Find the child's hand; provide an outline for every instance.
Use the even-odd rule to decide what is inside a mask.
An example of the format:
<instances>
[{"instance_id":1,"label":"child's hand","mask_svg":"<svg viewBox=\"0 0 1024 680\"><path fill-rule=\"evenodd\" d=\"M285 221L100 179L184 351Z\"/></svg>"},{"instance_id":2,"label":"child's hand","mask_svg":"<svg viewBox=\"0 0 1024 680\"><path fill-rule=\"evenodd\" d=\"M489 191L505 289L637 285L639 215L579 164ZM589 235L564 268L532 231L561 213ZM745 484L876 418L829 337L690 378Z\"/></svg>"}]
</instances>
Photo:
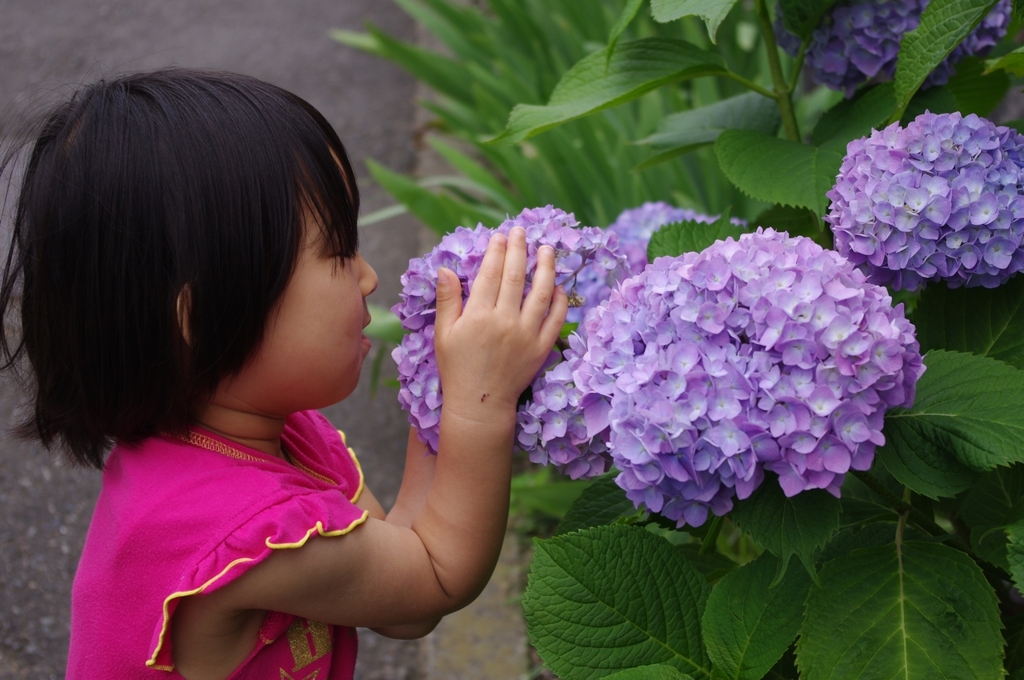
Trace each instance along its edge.
<instances>
[{"instance_id":1,"label":"child's hand","mask_svg":"<svg viewBox=\"0 0 1024 680\"><path fill-rule=\"evenodd\" d=\"M511 230L508 239L497 233L491 238L480 271L463 309L461 286L455 274L445 268L438 271L435 335L435 349L444 397L444 409L473 419L496 408L514 410L519 396L531 382L552 349L563 324L568 307L566 293L560 288L555 290L554 251L548 246L541 246L530 293L523 299L527 255L525 230L518 227Z\"/></svg>"}]
</instances>

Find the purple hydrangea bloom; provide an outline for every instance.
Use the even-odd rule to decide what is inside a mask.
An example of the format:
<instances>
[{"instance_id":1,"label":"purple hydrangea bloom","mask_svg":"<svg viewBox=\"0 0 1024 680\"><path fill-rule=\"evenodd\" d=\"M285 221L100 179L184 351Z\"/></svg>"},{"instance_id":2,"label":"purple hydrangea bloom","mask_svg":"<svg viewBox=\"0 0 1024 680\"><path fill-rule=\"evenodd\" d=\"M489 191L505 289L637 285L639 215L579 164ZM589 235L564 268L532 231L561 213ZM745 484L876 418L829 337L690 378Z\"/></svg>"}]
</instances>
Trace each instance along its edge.
<instances>
[{"instance_id":1,"label":"purple hydrangea bloom","mask_svg":"<svg viewBox=\"0 0 1024 680\"><path fill-rule=\"evenodd\" d=\"M813 32L805 57L805 62L810 78L815 82L843 92L849 98L861 84L877 77L891 80L895 71L900 42L904 34L917 28L928 0L863 0L852 2L840 2L827 12ZM954 65L968 55L984 56L1007 33L1012 9L1012 0L1000 0L974 31L930 74L923 87L945 84L955 71ZM785 28L778 10L775 25L775 32L779 46L790 55L796 56L800 46L800 39Z\"/></svg>"},{"instance_id":2,"label":"purple hydrangea bloom","mask_svg":"<svg viewBox=\"0 0 1024 680\"><path fill-rule=\"evenodd\" d=\"M647 246L653 234L662 226L683 221L694 221L702 223L713 223L719 216L708 216L687 208L677 208L665 202L646 202L641 207L624 210L608 228L618 236L619 249L627 258L629 266L626 276L639 274L647 264ZM583 269L577 277L574 289L583 300L583 306L569 310L567 321L580 323L588 311L608 299L612 289L618 282L598 267L588 266ZM739 226L746 226L746 221L734 217L729 221Z\"/></svg>"},{"instance_id":3,"label":"purple hydrangea bloom","mask_svg":"<svg viewBox=\"0 0 1024 680\"><path fill-rule=\"evenodd\" d=\"M620 472L616 480L634 503L676 521L678 526L704 524L709 511L721 516L732 508L734 498L746 498L762 483L764 470L775 472L787 497L808 489L823 488L838 496L846 471L869 469L877 446L884 444L883 421L886 408L913 405L916 383L924 369L914 329L884 288L871 284L845 259L805 238L760 228L756 232L716 243L702 252L657 259L640 274L624 281L606 303L587 314L579 333L571 336L565 361L538 379L539 387L559 386L558 400L552 394L544 407L557 410L566 392L566 431L592 451L605 449ZM590 466L589 453L559 450L547 454L562 465Z\"/></svg>"},{"instance_id":4,"label":"purple hydrangea bloom","mask_svg":"<svg viewBox=\"0 0 1024 680\"><path fill-rule=\"evenodd\" d=\"M432 452L437 453L440 416L443 399L434 350L433 334L436 311L437 270L443 266L455 272L462 283L464 300L479 271L490 237L496 232L507 234L516 225L525 229L527 242L527 277L524 295L529 292L536 265L538 248L543 245L553 246L556 256L556 280L560 284L587 263L613 274L626 268L625 258L618 252L615 235L594 227L579 228L574 216L551 206L525 210L517 216L506 220L495 231L479 225L474 229L459 227L442 238L440 244L424 257L411 259L407 272L401 277L402 286L401 302L392 308L408 332L392 355L398 366L400 387L399 402L409 413L409 420Z\"/></svg>"},{"instance_id":5,"label":"purple hydrangea bloom","mask_svg":"<svg viewBox=\"0 0 1024 680\"><path fill-rule=\"evenodd\" d=\"M974 115L925 113L903 128L897 123L850 143L834 187L826 196L833 202L825 220L833 226L836 249L869 274L869 281L915 291L928 281L945 280L950 287L971 286L997 287L1024 268L1024 250L1020 249L1024 228L1024 135Z\"/></svg>"}]
</instances>

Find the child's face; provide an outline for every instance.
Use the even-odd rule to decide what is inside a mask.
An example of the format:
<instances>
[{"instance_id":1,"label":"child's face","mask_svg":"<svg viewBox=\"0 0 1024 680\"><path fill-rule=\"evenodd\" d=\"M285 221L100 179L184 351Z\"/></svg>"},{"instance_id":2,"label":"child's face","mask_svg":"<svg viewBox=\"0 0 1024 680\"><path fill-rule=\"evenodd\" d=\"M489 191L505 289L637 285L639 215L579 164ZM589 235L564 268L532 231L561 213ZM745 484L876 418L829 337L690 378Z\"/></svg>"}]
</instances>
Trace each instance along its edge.
<instances>
[{"instance_id":1,"label":"child's face","mask_svg":"<svg viewBox=\"0 0 1024 680\"><path fill-rule=\"evenodd\" d=\"M358 382L362 363L370 349L370 341L361 333L371 319L364 299L377 288L378 276L361 256L342 262L323 252L317 225L308 218L304 229L306 237L291 278L275 310L269 317L263 340L257 353L238 376L222 383L214 400L223 404L243 405L265 415L286 415L300 410L324 407L342 400L353 392Z\"/></svg>"}]
</instances>

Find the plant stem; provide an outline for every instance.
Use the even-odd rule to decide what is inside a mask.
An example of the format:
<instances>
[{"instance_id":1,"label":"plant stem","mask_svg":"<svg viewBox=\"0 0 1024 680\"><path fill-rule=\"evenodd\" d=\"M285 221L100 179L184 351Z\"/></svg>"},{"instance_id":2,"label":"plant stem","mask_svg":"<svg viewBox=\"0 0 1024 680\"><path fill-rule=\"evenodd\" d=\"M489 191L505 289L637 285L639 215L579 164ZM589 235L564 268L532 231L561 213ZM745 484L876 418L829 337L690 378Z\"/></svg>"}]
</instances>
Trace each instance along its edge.
<instances>
[{"instance_id":1,"label":"plant stem","mask_svg":"<svg viewBox=\"0 0 1024 680\"><path fill-rule=\"evenodd\" d=\"M767 52L769 65L775 92L774 98L779 108L786 134L791 141L802 142L790 94L792 90L784 77L772 26L764 0L755 0L756 10L762 36Z\"/></svg>"},{"instance_id":2,"label":"plant stem","mask_svg":"<svg viewBox=\"0 0 1024 680\"><path fill-rule=\"evenodd\" d=\"M699 555L703 556L715 552L718 537L720 533L724 520L722 516L714 516L711 525L706 533L699 550Z\"/></svg>"},{"instance_id":3,"label":"plant stem","mask_svg":"<svg viewBox=\"0 0 1024 680\"><path fill-rule=\"evenodd\" d=\"M790 78L787 90L790 94L794 92L803 66L806 54L806 50L809 44L809 38L802 41Z\"/></svg>"},{"instance_id":4,"label":"plant stem","mask_svg":"<svg viewBox=\"0 0 1024 680\"><path fill-rule=\"evenodd\" d=\"M737 82L751 90L766 97L774 100L778 100L776 93L761 86L737 74L730 71L725 76Z\"/></svg>"}]
</instances>

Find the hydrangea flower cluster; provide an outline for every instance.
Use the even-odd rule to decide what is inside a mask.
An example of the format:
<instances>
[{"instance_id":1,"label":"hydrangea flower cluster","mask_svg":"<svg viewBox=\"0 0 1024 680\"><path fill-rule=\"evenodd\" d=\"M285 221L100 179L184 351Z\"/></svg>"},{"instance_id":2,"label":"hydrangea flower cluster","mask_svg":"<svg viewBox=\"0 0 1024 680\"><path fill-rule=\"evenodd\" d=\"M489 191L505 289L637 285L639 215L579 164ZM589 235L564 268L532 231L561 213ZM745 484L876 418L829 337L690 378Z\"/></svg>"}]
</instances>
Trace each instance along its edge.
<instances>
[{"instance_id":1,"label":"hydrangea flower cluster","mask_svg":"<svg viewBox=\"0 0 1024 680\"><path fill-rule=\"evenodd\" d=\"M928 0L860 0L839 3L829 10L813 33L805 57L805 63L812 80L851 97L858 86L878 76L890 79L894 76L900 42L904 34L917 28ZM1000 0L974 31L930 74L922 87L927 87L944 84L955 71L954 64L969 55L984 56L1007 33L1012 9L1012 0ZM784 28L780 9L775 22L775 33L779 46L791 56L798 55L801 40Z\"/></svg>"},{"instance_id":2,"label":"hydrangea flower cluster","mask_svg":"<svg viewBox=\"0 0 1024 680\"><path fill-rule=\"evenodd\" d=\"M647 264L647 246L652 236L660 227L677 222L688 221L712 224L719 216L708 216L687 208L678 208L664 202L646 202L641 207L624 210L608 228L618 236L619 250L625 254L629 265L628 275L640 274ZM583 269L577 277L575 290L585 301L581 307L569 310L567 321L580 323L588 311L608 299L612 288L617 281L610 280L606 273L597 268L589 266ZM746 227L746 221L733 217L731 223Z\"/></svg>"},{"instance_id":3,"label":"hydrangea flower cluster","mask_svg":"<svg viewBox=\"0 0 1024 680\"><path fill-rule=\"evenodd\" d=\"M401 278L403 289L400 303L392 308L408 332L392 355L398 366L400 387L399 402L409 413L409 419L431 451L437 453L442 392L433 343L436 306L437 269L444 267L455 272L462 283L464 300L468 296L470 288L478 273L490 238L496 232L507 234L516 225L525 229L527 242L527 277L524 295L529 291L540 245L550 245L556 252L556 282L569 279L584 265L595 267L617 278L626 267L626 260L617 250L615 234L593 227L579 227L575 217L551 206L526 210L513 218L507 219L495 231L479 225L474 229L459 227L442 238L440 244L424 257L411 259L408 270Z\"/></svg>"},{"instance_id":4,"label":"hydrangea flower cluster","mask_svg":"<svg viewBox=\"0 0 1024 680\"><path fill-rule=\"evenodd\" d=\"M924 369L914 329L884 288L869 283L847 260L808 239L760 228L757 232L717 242L702 252L655 260L639 275L626 280L605 303L587 315L580 333L571 336L566 361L542 376L540 386L552 394L543 403L553 411L566 402L564 431L585 444L579 457L565 447L548 448L550 460L570 469L581 459L591 472L589 458L604 446L620 473L616 480L633 502L676 521L679 526L704 524L709 511L721 516L732 508L734 498L745 499L763 482L764 470L774 471L787 497L808 489L823 488L838 496L845 472L870 468L876 446L883 445L883 419L886 408L912 405L917 381ZM556 429L551 418L540 429Z\"/></svg>"},{"instance_id":5,"label":"hydrangea flower cluster","mask_svg":"<svg viewBox=\"0 0 1024 680\"><path fill-rule=\"evenodd\" d=\"M1024 251L1021 247L1024 223L1024 135L974 115L925 113L903 128L897 123L850 143L834 187L826 195L833 202L825 220L832 225L837 250L868 273L869 281L915 291L927 281L945 280L950 287L973 286L996 287L1024 268Z\"/></svg>"}]
</instances>

